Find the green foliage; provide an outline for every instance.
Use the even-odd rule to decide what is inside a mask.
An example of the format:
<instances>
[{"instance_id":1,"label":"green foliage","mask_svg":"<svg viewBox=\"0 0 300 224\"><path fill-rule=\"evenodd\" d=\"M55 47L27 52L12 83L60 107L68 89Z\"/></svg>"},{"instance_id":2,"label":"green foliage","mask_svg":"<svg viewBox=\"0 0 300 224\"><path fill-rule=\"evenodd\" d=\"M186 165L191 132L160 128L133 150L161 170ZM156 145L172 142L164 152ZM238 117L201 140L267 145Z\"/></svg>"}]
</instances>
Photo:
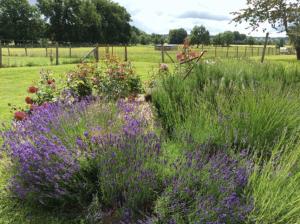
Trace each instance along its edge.
<instances>
[{"instance_id":1,"label":"green foliage","mask_svg":"<svg viewBox=\"0 0 300 224\"><path fill-rule=\"evenodd\" d=\"M44 24L40 14L36 6L31 6L27 0L0 0L0 39L16 40L16 42L24 40L33 40L35 41L42 37L44 33Z\"/></svg>"},{"instance_id":2,"label":"green foliage","mask_svg":"<svg viewBox=\"0 0 300 224\"><path fill-rule=\"evenodd\" d=\"M128 43L130 36L130 24L129 26L130 16L124 7L122 7L118 4L107 0L103 0L81 1L77 0L73 1L63 0L58 1L54 0L49 1L47 0L38 0L38 6L42 14L44 15L47 22L49 21L47 33L50 39L58 41L87 42L118 43Z\"/></svg>"},{"instance_id":3,"label":"green foliage","mask_svg":"<svg viewBox=\"0 0 300 224\"><path fill-rule=\"evenodd\" d=\"M169 43L172 44L183 44L184 41L188 35L187 36L187 31L185 29L181 28L179 29L174 29L169 31Z\"/></svg>"},{"instance_id":4,"label":"green foliage","mask_svg":"<svg viewBox=\"0 0 300 224\"><path fill-rule=\"evenodd\" d=\"M253 30L257 30L261 24L267 22L275 29L280 32L286 32L290 38L292 42L296 47L297 55L297 59L300 60L300 56L299 37L299 30L300 24L299 15L300 3L299 1L279 0L272 0L274 1L266 0L247 0L247 8L241 10L237 12L232 13L235 17L233 20L234 22L241 23L244 21L248 23Z\"/></svg>"},{"instance_id":5,"label":"green foliage","mask_svg":"<svg viewBox=\"0 0 300 224\"><path fill-rule=\"evenodd\" d=\"M142 82L139 77L135 73L131 63L127 62L122 63L118 59L114 58L110 58L106 60L105 67L103 68L104 72L93 77L93 81L94 87L98 93L100 95L107 98L112 99L124 98L130 96L135 96L143 92Z\"/></svg>"},{"instance_id":6,"label":"green foliage","mask_svg":"<svg viewBox=\"0 0 300 224\"><path fill-rule=\"evenodd\" d=\"M194 45L196 44L198 48L199 44L203 44L208 45L210 42L210 35L208 30L203 26L195 26L191 32L190 39L191 44Z\"/></svg>"},{"instance_id":7,"label":"green foliage","mask_svg":"<svg viewBox=\"0 0 300 224\"><path fill-rule=\"evenodd\" d=\"M78 98L76 97L83 98L92 95L93 89L93 85L91 79L93 75L97 74L97 70L96 65L80 64L79 66L78 64L78 69L73 72L68 73L67 78L67 92L69 89L72 96Z\"/></svg>"},{"instance_id":8,"label":"green foliage","mask_svg":"<svg viewBox=\"0 0 300 224\"><path fill-rule=\"evenodd\" d=\"M254 208L249 217L249 223L270 223L279 224L287 223L291 224L300 222L300 194L299 190L300 178L300 166L299 168L300 154L299 135L297 132L289 141L285 141L284 130L283 132L283 136L280 142L273 148L271 157L268 161L264 162L260 158L256 158L256 164L253 172L251 175L247 191L249 198L254 201Z\"/></svg>"},{"instance_id":9,"label":"green foliage","mask_svg":"<svg viewBox=\"0 0 300 224\"><path fill-rule=\"evenodd\" d=\"M232 32L230 31L225 31L225 32L217 34L213 39L213 43L216 45L228 46L231 44L248 44L252 45L255 43L255 39L252 37L248 37L244 34L241 34L237 31Z\"/></svg>"},{"instance_id":10,"label":"green foliage","mask_svg":"<svg viewBox=\"0 0 300 224\"><path fill-rule=\"evenodd\" d=\"M183 139L189 136L195 141L199 143L212 142L216 144L221 144L225 143L241 150L248 147L253 153L259 152L267 156L270 154L270 150L278 140L282 131L287 128L289 137L298 126L300 106L298 102L298 92L290 92L290 88L297 88L299 84L297 69L285 69L281 66L259 65L255 63L249 65L243 64L241 69L241 62L235 64L231 61L228 63L224 62L220 62L213 65L200 65L196 71L185 81L178 75L165 76L160 85L153 93L153 101L160 119L164 128L172 137Z\"/></svg>"},{"instance_id":11,"label":"green foliage","mask_svg":"<svg viewBox=\"0 0 300 224\"><path fill-rule=\"evenodd\" d=\"M55 79L53 78L53 74L49 71L42 70L40 73L41 77L37 87L39 89L38 90L35 95L35 96L32 100L34 105L42 105L43 103L50 102L54 102L56 101L59 94L59 89L57 89L57 87Z\"/></svg>"}]
</instances>

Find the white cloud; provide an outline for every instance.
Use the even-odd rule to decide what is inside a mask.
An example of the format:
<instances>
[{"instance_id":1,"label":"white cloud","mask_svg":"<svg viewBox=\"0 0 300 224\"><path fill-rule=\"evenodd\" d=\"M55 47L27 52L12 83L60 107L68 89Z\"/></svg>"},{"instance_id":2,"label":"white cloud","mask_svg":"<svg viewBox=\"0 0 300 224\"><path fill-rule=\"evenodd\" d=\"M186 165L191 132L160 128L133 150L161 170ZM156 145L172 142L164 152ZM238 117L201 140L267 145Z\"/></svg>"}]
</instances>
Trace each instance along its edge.
<instances>
[{"instance_id":1,"label":"white cloud","mask_svg":"<svg viewBox=\"0 0 300 224\"><path fill-rule=\"evenodd\" d=\"M211 34L214 34L228 30L237 31L247 34L249 34L251 30L246 28L248 24L238 24L230 23L232 16L229 12L237 11L246 6L246 0L182 0L113 0L126 8L130 13L132 17L132 24L149 33L157 33L166 34L169 30L182 27L189 31L193 28L194 25L204 25L209 30ZM278 33L267 24L262 25L270 31L270 36L276 37L279 36L285 36L285 33ZM251 35L256 36L265 36L261 29L255 32L251 32ZM29 0L33 3L36 0Z\"/></svg>"},{"instance_id":2,"label":"white cloud","mask_svg":"<svg viewBox=\"0 0 300 224\"><path fill-rule=\"evenodd\" d=\"M230 12L236 11L246 6L246 0L232 0L228 1L222 0L186 0L182 1L166 0L114 0L117 2L128 10L132 16L132 24L149 33L155 32L165 34L171 29L182 27L189 31L195 25L203 25L208 28L211 34L214 34L228 30L236 30L245 34L249 34L251 30L246 30L247 24L240 24L230 23L232 16ZM264 27L267 27L273 37L278 36L285 36L285 34L279 34L268 25L264 23ZM261 30L251 33L251 35L258 36L266 36Z\"/></svg>"}]
</instances>

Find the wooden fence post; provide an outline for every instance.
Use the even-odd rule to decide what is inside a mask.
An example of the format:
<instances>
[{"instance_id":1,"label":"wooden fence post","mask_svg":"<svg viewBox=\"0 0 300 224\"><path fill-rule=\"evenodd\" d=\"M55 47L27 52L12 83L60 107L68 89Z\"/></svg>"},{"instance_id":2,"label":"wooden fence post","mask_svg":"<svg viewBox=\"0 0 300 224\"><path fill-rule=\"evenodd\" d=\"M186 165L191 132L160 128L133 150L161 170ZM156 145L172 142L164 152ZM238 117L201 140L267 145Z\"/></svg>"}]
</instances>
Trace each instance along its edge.
<instances>
[{"instance_id":1,"label":"wooden fence post","mask_svg":"<svg viewBox=\"0 0 300 224\"><path fill-rule=\"evenodd\" d=\"M2 60L2 42L0 39L0 68L3 67Z\"/></svg>"},{"instance_id":2,"label":"wooden fence post","mask_svg":"<svg viewBox=\"0 0 300 224\"><path fill-rule=\"evenodd\" d=\"M251 54L253 58L254 55L254 50L252 45L251 50Z\"/></svg>"},{"instance_id":3,"label":"wooden fence post","mask_svg":"<svg viewBox=\"0 0 300 224\"><path fill-rule=\"evenodd\" d=\"M45 47L46 57L48 57L48 47L47 46Z\"/></svg>"},{"instance_id":4,"label":"wooden fence post","mask_svg":"<svg viewBox=\"0 0 300 224\"><path fill-rule=\"evenodd\" d=\"M106 58L109 58L109 45L107 45L105 49L106 51Z\"/></svg>"},{"instance_id":5,"label":"wooden fence post","mask_svg":"<svg viewBox=\"0 0 300 224\"><path fill-rule=\"evenodd\" d=\"M99 61L99 44L97 44L95 50L95 57L97 64Z\"/></svg>"},{"instance_id":6,"label":"wooden fence post","mask_svg":"<svg viewBox=\"0 0 300 224\"><path fill-rule=\"evenodd\" d=\"M229 46L227 46L226 58L230 57L229 56Z\"/></svg>"},{"instance_id":7,"label":"wooden fence post","mask_svg":"<svg viewBox=\"0 0 300 224\"><path fill-rule=\"evenodd\" d=\"M72 47L70 42L69 47L69 58L73 57L72 56Z\"/></svg>"},{"instance_id":8,"label":"wooden fence post","mask_svg":"<svg viewBox=\"0 0 300 224\"><path fill-rule=\"evenodd\" d=\"M25 42L25 56L28 56L27 47Z\"/></svg>"},{"instance_id":9,"label":"wooden fence post","mask_svg":"<svg viewBox=\"0 0 300 224\"><path fill-rule=\"evenodd\" d=\"M59 65L59 45L57 41L56 46L56 65Z\"/></svg>"},{"instance_id":10,"label":"wooden fence post","mask_svg":"<svg viewBox=\"0 0 300 224\"><path fill-rule=\"evenodd\" d=\"M128 56L127 45L125 45L125 59L126 63L128 60Z\"/></svg>"},{"instance_id":11,"label":"wooden fence post","mask_svg":"<svg viewBox=\"0 0 300 224\"><path fill-rule=\"evenodd\" d=\"M266 50L267 42L268 44L269 33L267 32L264 45L262 56L261 61L262 64L264 61Z\"/></svg>"},{"instance_id":12,"label":"wooden fence post","mask_svg":"<svg viewBox=\"0 0 300 224\"><path fill-rule=\"evenodd\" d=\"M244 57L247 57L247 45L245 48L245 52Z\"/></svg>"},{"instance_id":13,"label":"wooden fence post","mask_svg":"<svg viewBox=\"0 0 300 224\"><path fill-rule=\"evenodd\" d=\"M215 59L217 56L217 46L215 46Z\"/></svg>"},{"instance_id":14,"label":"wooden fence post","mask_svg":"<svg viewBox=\"0 0 300 224\"><path fill-rule=\"evenodd\" d=\"M8 56L10 56L10 50L9 46L7 46Z\"/></svg>"},{"instance_id":15,"label":"wooden fence post","mask_svg":"<svg viewBox=\"0 0 300 224\"><path fill-rule=\"evenodd\" d=\"M236 50L236 56L238 59L239 55L239 47L237 45Z\"/></svg>"},{"instance_id":16,"label":"wooden fence post","mask_svg":"<svg viewBox=\"0 0 300 224\"><path fill-rule=\"evenodd\" d=\"M162 63L166 62L165 61L164 52L164 44L162 41L161 46L161 55Z\"/></svg>"}]
</instances>

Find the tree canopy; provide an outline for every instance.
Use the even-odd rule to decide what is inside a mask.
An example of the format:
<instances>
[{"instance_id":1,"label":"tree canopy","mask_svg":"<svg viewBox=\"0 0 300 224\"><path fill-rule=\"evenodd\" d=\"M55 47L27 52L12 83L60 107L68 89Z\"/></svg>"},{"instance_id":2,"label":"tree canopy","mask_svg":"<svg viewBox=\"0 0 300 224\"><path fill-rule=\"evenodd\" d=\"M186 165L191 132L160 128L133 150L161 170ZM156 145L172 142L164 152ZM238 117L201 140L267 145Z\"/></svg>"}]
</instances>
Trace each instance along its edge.
<instances>
[{"instance_id":1,"label":"tree canopy","mask_svg":"<svg viewBox=\"0 0 300 224\"><path fill-rule=\"evenodd\" d=\"M257 30L263 22L267 22L276 30L279 32L283 32L285 31L296 48L297 53L297 57L300 61L300 0L247 0L247 8L241 10L237 12L231 13L236 17L232 20L238 23L247 22L252 30Z\"/></svg>"},{"instance_id":2,"label":"tree canopy","mask_svg":"<svg viewBox=\"0 0 300 224\"><path fill-rule=\"evenodd\" d=\"M172 44L181 44L183 43L185 39L188 35L186 30L182 28L178 29L174 29L169 31L169 43Z\"/></svg>"},{"instance_id":3,"label":"tree canopy","mask_svg":"<svg viewBox=\"0 0 300 224\"><path fill-rule=\"evenodd\" d=\"M46 23L48 24L46 32L51 39L58 41L85 42L117 43L125 43L129 42L131 32L130 27L130 16L126 9L116 3L106 0L92 0L88 1L82 0L38 0L38 7L45 18Z\"/></svg>"},{"instance_id":4,"label":"tree canopy","mask_svg":"<svg viewBox=\"0 0 300 224\"><path fill-rule=\"evenodd\" d=\"M27 0L0 0L0 39L9 40L14 40L17 42L24 40L37 40L43 37L43 32L44 24L41 18L41 16L36 6L31 6Z\"/></svg>"},{"instance_id":5,"label":"tree canopy","mask_svg":"<svg viewBox=\"0 0 300 224\"><path fill-rule=\"evenodd\" d=\"M190 36L190 38L191 44L199 46L199 44L209 44L210 42L210 34L208 30L203 26L195 26L192 30Z\"/></svg>"}]
</instances>

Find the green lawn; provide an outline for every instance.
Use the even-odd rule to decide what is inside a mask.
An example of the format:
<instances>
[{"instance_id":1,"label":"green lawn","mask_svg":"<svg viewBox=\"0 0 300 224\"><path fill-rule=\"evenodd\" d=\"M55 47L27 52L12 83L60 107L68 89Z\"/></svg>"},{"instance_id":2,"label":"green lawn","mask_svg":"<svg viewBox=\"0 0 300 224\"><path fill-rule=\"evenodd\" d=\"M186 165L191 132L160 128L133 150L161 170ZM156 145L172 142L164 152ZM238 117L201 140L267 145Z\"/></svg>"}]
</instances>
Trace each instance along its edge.
<instances>
[{"instance_id":1,"label":"green lawn","mask_svg":"<svg viewBox=\"0 0 300 224\"><path fill-rule=\"evenodd\" d=\"M55 63L56 48L25 48L2 48L3 56L3 65L6 67L35 66L47 66ZM207 50L206 57L211 58L217 57L220 58L238 58L258 56L262 54L262 46L248 46L244 45L225 47L207 45L209 46L198 46L200 48L192 47L194 51L198 51ZM138 46L132 46L128 47L128 60L136 62L151 62L159 63L161 60L161 52L154 49L154 46L150 45L143 46L142 44ZM76 63L90 52L92 51L93 47L76 47L72 48L64 47L59 47L59 64L69 64ZM121 46L107 48L100 45L99 50L100 58L104 58L109 51L110 55L118 56L121 60L125 58L125 48ZM269 55L274 55L279 50L270 44L267 49L266 54ZM177 51L168 51L168 53L175 61ZM171 62L170 58L166 55L165 58L165 62L167 63ZM181 46L179 46L178 51L180 50ZM92 58L93 54L91 54Z\"/></svg>"},{"instance_id":2,"label":"green lawn","mask_svg":"<svg viewBox=\"0 0 300 224\"><path fill-rule=\"evenodd\" d=\"M26 91L29 85L33 84L39 77L39 72L43 69L51 70L56 77L63 75L67 72L74 69L77 65L60 65L58 66L29 67L7 68L1 68L0 71L0 123L10 120L12 116L8 104L10 103L17 106L25 106L24 98L28 95ZM137 74L139 74L143 81L146 81L150 74L153 69L158 67L158 63L137 62L133 63L136 70Z\"/></svg>"}]
</instances>

